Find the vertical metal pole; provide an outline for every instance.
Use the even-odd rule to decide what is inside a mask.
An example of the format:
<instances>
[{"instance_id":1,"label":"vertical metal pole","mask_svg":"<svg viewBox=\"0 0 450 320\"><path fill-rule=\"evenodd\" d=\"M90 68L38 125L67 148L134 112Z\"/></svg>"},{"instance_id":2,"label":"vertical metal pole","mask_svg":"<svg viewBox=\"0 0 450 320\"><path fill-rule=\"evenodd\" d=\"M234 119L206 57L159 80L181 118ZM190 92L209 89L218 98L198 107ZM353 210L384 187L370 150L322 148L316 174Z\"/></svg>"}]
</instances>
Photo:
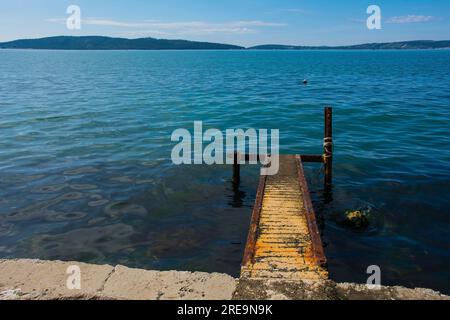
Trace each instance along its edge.
<instances>
[{"instance_id":1,"label":"vertical metal pole","mask_svg":"<svg viewBox=\"0 0 450 320\"><path fill-rule=\"evenodd\" d=\"M240 167L238 153L236 152L234 153L233 170L233 185L239 185L240 181Z\"/></svg>"},{"instance_id":2,"label":"vertical metal pole","mask_svg":"<svg viewBox=\"0 0 450 320\"><path fill-rule=\"evenodd\" d=\"M325 122L324 145L324 156L323 154L324 159L325 175L324 180L326 190L327 189L331 188L332 182L332 167L333 151L332 128L332 107L325 107Z\"/></svg>"}]
</instances>

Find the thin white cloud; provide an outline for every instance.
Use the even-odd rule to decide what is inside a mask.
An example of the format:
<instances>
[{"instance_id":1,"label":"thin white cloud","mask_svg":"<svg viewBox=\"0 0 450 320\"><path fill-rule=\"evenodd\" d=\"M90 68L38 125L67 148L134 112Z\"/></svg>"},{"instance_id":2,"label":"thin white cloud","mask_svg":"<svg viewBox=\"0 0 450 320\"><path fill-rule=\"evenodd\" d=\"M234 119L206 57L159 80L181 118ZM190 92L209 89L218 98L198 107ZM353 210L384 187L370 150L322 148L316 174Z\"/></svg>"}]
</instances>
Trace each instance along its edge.
<instances>
[{"instance_id":1,"label":"thin white cloud","mask_svg":"<svg viewBox=\"0 0 450 320\"><path fill-rule=\"evenodd\" d=\"M256 20L246 21L236 21L221 23L212 23L201 21L173 22L162 22L150 20L142 22L126 22L107 19L93 18L87 18L82 20L82 24L86 25L101 26L124 28L130 28L149 29L151 34L185 34L198 35L218 33L231 33L236 34L252 33L256 32L258 28L273 27L282 27L287 25L283 23L269 22ZM65 22L65 19L48 19L47 22L56 22L58 23ZM137 33L145 33L142 31L137 31Z\"/></svg>"},{"instance_id":2,"label":"thin white cloud","mask_svg":"<svg viewBox=\"0 0 450 320\"><path fill-rule=\"evenodd\" d=\"M306 13L306 11L302 9L298 8L288 8L286 9L281 9L279 10L283 12L296 13Z\"/></svg>"},{"instance_id":3,"label":"thin white cloud","mask_svg":"<svg viewBox=\"0 0 450 320\"><path fill-rule=\"evenodd\" d=\"M432 16L420 15L408 15L406 16L396 16L392 17L387 20L387 23L398 24L415 23L428 22L436 19Z\"/></svg>"},{"instance_id":4,"label":"thin white cloud","mask_svg":"<svg viewBox=\"0 0 450 320\"><path fill-rule=\"evenodd\" d=\"M270 14L270 15L283 13L288 14L310 14L311 12L305 10L300 8L279 8L277 9L265 12L265 14Z\"/></svg>"},{"instance_id":5,"label":"thin white cloud","mask_svg":"<svg viewBox=\"0 0 450 320\"><path fill-rule=\"evenodd\" d=\"M132 30L134 31L130 31L119 33L123 36L132 37L137 37L160 36L169 36L170 34L171 33L155 30Z\"/></svg>"},{"instance_id":6,"label":"thin white cloud","mask_svg":"<svg viewBox=\"0 0 450 320\"><path fill-rule=\"evenodd\" d=\"M52 18L44 20L47 22L56 23L65 23L67 19L65 18Z\"/></svg>"},{"instance_id":7,"label":"thin white cloud","mask_svg":"<svg viewBox=\"0 0 450 320\"><path fill-rule=\"evenodd\" d=\"M347 20L354 23L366 23L367 20L365 19L349 18Z\"/></svg>"}]
</instances>

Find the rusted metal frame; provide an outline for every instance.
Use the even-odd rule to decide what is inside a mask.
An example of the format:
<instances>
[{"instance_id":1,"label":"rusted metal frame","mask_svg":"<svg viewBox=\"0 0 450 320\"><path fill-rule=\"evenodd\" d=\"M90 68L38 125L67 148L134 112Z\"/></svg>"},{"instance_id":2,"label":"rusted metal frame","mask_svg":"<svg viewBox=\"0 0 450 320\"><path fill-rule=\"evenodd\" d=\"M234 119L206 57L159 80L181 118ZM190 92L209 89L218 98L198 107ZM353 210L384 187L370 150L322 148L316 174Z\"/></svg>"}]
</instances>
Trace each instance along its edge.
<instances>
[{"instance_id":1,"label":"rusted metal frame","mask_svg":"<svg viewBox=\"0 0 450 320\"><path fill-rule=\"evenodd\" d=\"M323 155L300 155L302 162L324 163L324 182L326 189L330 188L332 183L332 173L333 151L332 128L332 107L325 107L324 112L325 112L324 123L324 134ZM233 170L233 184L239 184L240 180L240 161L241 155L235 151L234 155ZM242 158L246 161L265 161L265 158L271 155L251 154L245 154Z\"/></svg>"},{"instance_id":2,"label":"rusted metal frame","mask_svg":"<svg viewBox=\"0 0 450 320\"><path fill-rule=\"evenodd\" d=\"M240 157L239 153L235 152L234 154L233 169L233 176L232 180L235 185L240 183ZM269 155L270 158L270 154L246 154L242 157L246 163L250 161L255 161L264 162ZM323 155L301 155L302 162L319 163L324 163L324 159L325 159Z\"/></svg>"},{"instance_id":3,"label":"rusted metal frame","mask_svg":"<svg viewBox=\"0 0 450 320\"><path fill-rule=\"evenodd\" d=\"M266 159L266 157L270 157L270 154L245 154L245 160L246 162L251 161L255 161L264 162Z\"/></svg>"},{"instance_id":4,"label":"rusted metal frame","mask_svg":"<svg viewBox=\"0 0 450 320\"><path fill-rule=\"evenodd\" d=\"M256 243L258 236L259 228L259 224L262 207L264 194L266 183L267 176L260 176L260 178L254 206L253 209L251 221L248 236L243 258L242 266L247 266L252 263L254 263L254 258Z\"/></svg>"},{"instance_id":5,"label":"rusted metal frame","mask_svg":"<svg viewBox=\"0 0 450 320\"><path fill-rule=\"evenodd\" d=\"M240 162L239 155L236 151L233 156L234 156L233 165L233 176L232 181L234 185L239 185L240 181Z\"/></svg>"},{"instance_id":6,"label":"rusted metal frame","mask_svg":"<svg viewBox=\"0 0 450 320\"><path fill-rule=\"evenodd\" d=\"M305 214L309 231L311 238L313 253L316 263L320 266L325 266L327 262L324 252L319 230L318 228L316 219L311 199L308 186L306 180L302 163L301 156L297 155L296 158L296 162L298 178L299 183L301 188L304 206L305 210Z\"/></svg>"},{"instance_id":7,"label":"rusted metal frame","mask_svg":"<svg viewBox=\"0 0 450 320\"><path fill-rule=\"evenodd\" d=\"M323 149L324 153L323 157L324 159L324 169L325 173L324 180L325 188L330 188L332 184L332 173L333 151L332 128L332 107L325 107L325 108L324 139Z\"/></svg>"},{"instance_id":8,"label":"rusted metal frame","mask_svg":"<svg viewBox=\"0 0 450 320\"><path fill-rule=\"evenodd\" d=\"M246 162L251 161L255 161L264 162L266 159L266 157L270 157L270 154L245 154L244 158ZM300 155L302 160L302 162L306 162L323 163L324 159L323 155L319 155L315 154L317 155ZM236 154L235 158L235 162L237 159L239 162L239 158Z\"/></svg>"},{"instance_id":9,"label":"rusted metal frame","mask_svg":"<svg viewBox=\"0 0 450 320\"><path fill-rule=\"evenodd\" d=\"M300 155L301 161L304 162L318 163L322 163L324 162L324 158L323 155Z\"/></svg>"},{"instance_id":10,"label":"rusted metal frame","mask_svg":"<svg viewBox=\"0 0 450 320\"><path fill-rule=\"evenodd\" d=\"M234 152L233 157L233 176L232 181L234 185L239 185L240 181L240 169L241 161L242 159L246 163L250 161L255 161L264 162L269 155L270 158L270 154L247 154L243 155L237 152Z\"/></svg>"}]
</instances>

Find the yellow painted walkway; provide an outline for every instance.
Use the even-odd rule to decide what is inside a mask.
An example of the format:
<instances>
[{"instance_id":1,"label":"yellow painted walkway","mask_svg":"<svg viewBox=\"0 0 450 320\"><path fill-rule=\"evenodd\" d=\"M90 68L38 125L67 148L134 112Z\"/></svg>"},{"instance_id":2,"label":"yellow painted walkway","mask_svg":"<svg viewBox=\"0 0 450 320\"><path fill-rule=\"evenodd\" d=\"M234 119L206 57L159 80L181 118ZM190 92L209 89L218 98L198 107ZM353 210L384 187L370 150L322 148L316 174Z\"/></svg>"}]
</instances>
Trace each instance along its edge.
<instances>
[{"instance_id":1,"label":"yellow painted walkway","mask_svg":"<svg viewBox=\"0 0 450 320\"><path fill-rule=\"evenodd\" d=\"M314 280L323 279L329 277L325 268L325 259L307 185L304 176L303 167L299 156L291 155L280 156L280 169L278 175L262 177L259 187L241 272L241 277L254 278L268 278L288 280Z\"/></svg>"}]
</instances>

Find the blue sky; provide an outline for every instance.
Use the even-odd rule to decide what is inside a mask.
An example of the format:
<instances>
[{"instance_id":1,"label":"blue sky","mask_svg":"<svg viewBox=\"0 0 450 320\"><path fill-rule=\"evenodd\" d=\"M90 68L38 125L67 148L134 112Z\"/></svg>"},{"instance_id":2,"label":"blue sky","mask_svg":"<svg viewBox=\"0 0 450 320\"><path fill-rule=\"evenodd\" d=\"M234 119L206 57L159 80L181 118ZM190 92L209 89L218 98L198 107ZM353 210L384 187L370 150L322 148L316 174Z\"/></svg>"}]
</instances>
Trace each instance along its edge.
<instances>
[{"instance_id":1,"label":"blue sky","mask_svg":"<svg viewBox=\"0 0 450 320\"><path fill-rule=\"evenodd\" d=\"M333 45L425 39L436 40L450 40L450 0L374 0L370 1L360 0L337 1L313 0L141 0L72 0L68 1L62 0L0 0L0 42L21 38L33 38L57 35L102 35L132 38L152 36L159 38L196 40L228 43L247 46L259 44ZM77 5L81 8L82 20L82 29L73 31L67 29L64 21L67 17L66 10L69 5ZM373 4L380 6L382 15L382 30L370 30L366 28L367 7Z\"/></svg>"}]
</instances>

